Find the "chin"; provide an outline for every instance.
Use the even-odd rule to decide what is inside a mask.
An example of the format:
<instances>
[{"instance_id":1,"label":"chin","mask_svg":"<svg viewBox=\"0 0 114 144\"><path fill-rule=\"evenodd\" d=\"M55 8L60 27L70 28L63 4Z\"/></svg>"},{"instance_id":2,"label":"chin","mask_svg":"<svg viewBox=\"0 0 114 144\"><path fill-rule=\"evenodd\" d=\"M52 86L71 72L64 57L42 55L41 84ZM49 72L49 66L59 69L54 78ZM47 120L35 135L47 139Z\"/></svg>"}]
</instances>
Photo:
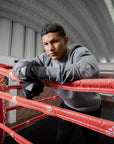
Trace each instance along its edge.
<instances>
[{"instance_id":1,"label":"chin","mask_svg":"<svg viewBox=\"0 0 114 144\"><path fill-rule=\"evenodd\" d=\"M57 58L51 57L53 60L57 60Z\"/></svg>"}]
</instances>

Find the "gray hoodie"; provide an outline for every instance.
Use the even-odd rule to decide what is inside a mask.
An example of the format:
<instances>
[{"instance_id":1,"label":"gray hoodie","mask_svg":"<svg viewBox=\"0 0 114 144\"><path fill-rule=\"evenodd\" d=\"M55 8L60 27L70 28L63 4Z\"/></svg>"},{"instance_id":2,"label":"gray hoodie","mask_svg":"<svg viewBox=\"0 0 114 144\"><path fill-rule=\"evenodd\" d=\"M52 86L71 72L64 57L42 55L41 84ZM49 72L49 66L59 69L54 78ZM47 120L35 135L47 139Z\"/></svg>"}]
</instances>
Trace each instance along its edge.
<instances>
[{"instance_id":1,"label":"gray hoodie","mask_svg":"<svg viewBox=\"0 0 114 144\"><path fill-rule=\"evenodd\" d=\"M46 52L45 52L39 56L38 56L33 60L36 61L42 68L42 79L46 79L45 78L49 80L52 79L62 84L66 82L70 82L75 81L80 79L84 79L99 78L99 70L97 64L97 62L95 58L87 48L81 46L77 46L77 44L73 44L73 45L68 46L67 54L65 55L63 59L59 60L53 60L48 56ZM59 88L54 88L55 92L61 97L66 105L76 110L83 112L91 112L96 110L100 107L101 103L100 95L98 93L92 92L80 92L76 91L66 90Z\"/></svg>"}]
</instances>

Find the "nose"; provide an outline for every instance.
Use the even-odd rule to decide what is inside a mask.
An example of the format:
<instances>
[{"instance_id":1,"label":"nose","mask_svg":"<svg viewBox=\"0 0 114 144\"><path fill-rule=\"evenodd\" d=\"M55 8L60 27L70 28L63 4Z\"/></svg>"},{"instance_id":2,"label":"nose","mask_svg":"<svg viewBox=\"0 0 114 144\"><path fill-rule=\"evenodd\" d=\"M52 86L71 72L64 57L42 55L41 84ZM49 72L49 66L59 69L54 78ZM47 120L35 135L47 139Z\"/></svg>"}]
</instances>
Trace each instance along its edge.
<instances>
[{"instance_id":1,"label":"nose","mask_svg":"<svg viewBox=\"0 0 114 144\"><path fill-rule=\"evenodd\" d=\"M54 47L51 43L48 45L49 51L54 51Z\"/></svg>"}]
</instances>

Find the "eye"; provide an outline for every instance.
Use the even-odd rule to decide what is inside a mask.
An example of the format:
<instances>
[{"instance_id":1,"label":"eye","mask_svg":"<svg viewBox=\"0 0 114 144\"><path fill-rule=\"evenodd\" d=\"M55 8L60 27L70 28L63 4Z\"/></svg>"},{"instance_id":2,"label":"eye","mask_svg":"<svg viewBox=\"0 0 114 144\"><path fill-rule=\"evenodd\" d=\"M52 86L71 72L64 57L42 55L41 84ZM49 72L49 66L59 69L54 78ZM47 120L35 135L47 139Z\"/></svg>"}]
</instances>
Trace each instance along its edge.
<instances>
[{"instance_id":1,"label":"eye","mask_svg":"<svg viewBox=\"0 0 114 144\"><path fill-rule=\"evenodd\" d=\"M49 44L47 43L42 44L45 46L46 46Z\"/></svg>"},{"instance_id":2,"label":"eye","mask_svg":"<svg viewBox=\"0 0 114 144\"><path fill-rule=\"evenodd\" d=\"M57 40L53 40L52 43L53 45L53 43L57 43L59 41Z\"/></svg>"}]
</instances>

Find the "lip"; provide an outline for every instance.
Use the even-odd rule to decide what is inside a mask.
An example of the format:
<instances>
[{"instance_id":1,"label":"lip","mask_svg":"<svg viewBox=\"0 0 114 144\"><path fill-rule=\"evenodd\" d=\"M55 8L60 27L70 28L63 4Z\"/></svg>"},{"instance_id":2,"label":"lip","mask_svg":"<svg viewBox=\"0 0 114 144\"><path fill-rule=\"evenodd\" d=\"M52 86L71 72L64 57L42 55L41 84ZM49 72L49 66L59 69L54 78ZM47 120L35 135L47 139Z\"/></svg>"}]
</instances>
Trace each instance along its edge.
<instances>
[{"instance_id":1,"label":"lip","mask_svg":"<svg viewBox=\"0 0 114 144\"><path fill-rule=\"evenodd\" d=\"M56 53L49 53L50 56L56 56Z\"/></svg>"}]
</instances>

